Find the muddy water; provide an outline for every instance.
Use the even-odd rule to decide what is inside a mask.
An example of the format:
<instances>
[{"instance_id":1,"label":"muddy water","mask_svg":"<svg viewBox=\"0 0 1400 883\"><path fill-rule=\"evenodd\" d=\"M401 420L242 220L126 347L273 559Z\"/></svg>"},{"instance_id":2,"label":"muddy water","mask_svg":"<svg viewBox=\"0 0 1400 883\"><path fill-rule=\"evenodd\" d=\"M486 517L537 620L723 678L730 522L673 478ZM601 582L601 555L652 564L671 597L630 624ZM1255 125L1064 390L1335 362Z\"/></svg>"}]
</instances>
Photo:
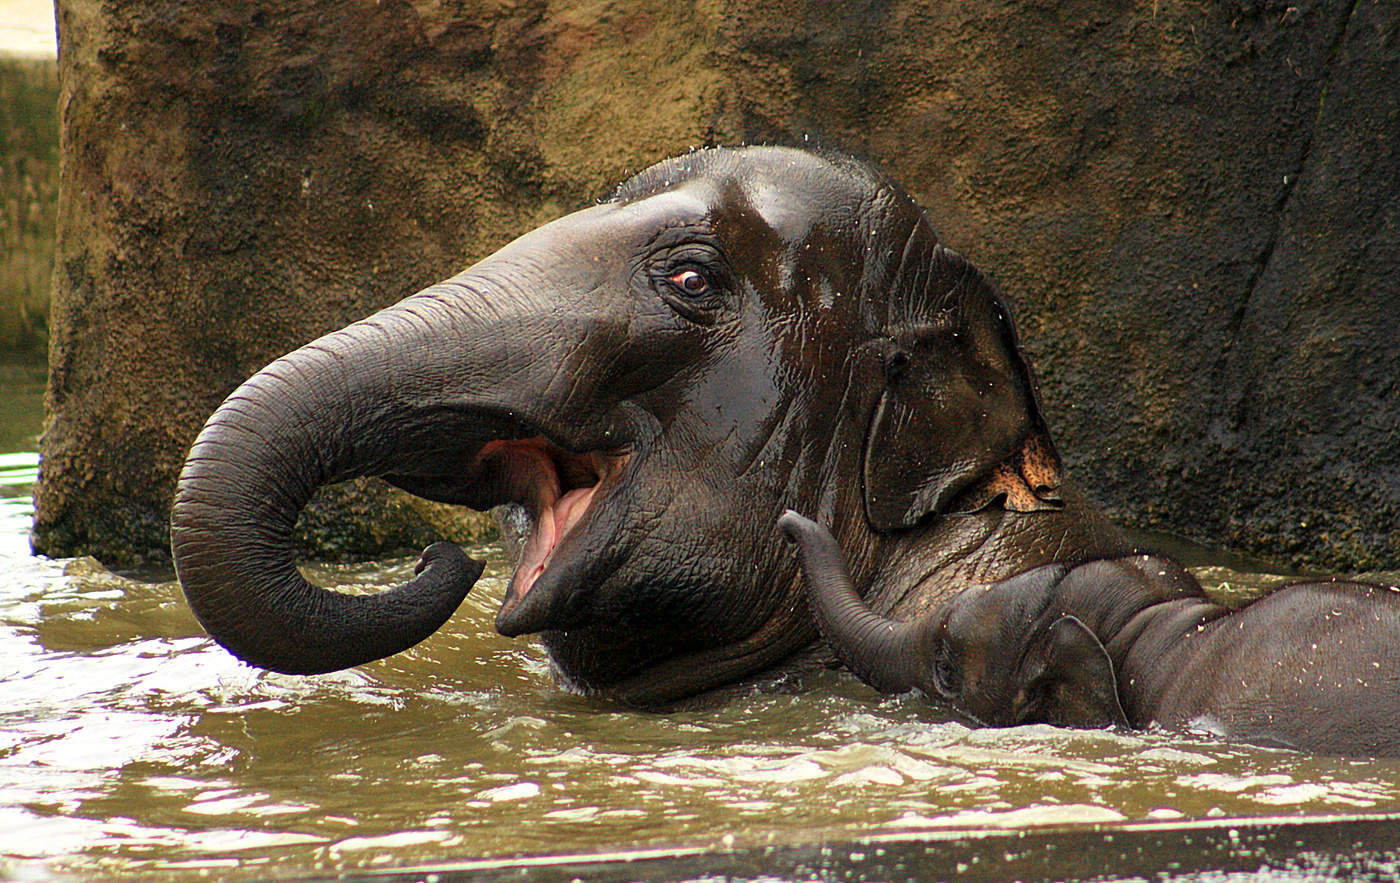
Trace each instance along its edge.
<instances>
[{"instance_id":1,"label":"muddy water","mask_svg":"<svg viewBox=\"0 0 1400 883\"><path fill-rule=\"evenodd\" d=\"M307 678L255 673L207 642L171 583L123 579L90 560L51 561L27 556L28 489L34 475L35 386L11 375L0 401L14 412L0 417L0 509L0 858L0 875L28 879L58 874L120 880L208 880L367 870L477 857L610 851L631 848L796 843L916 830L1099 825L1141 821L1400 812L1400 763L1319 758L1161 735L1063 731L1043 726L981 732L947 721L915 698L882 699L843 673L821 673L709 709L660 716L611 707L560 693L536 647L496 636L490 625L507 570L501 551L486 547L490 572L446 629L409 653L350 672ZM314 581L356 590L400 581L413 565L408 560L312 569ZM1250 593L1279 578L1216 568L1197 569L1207 584Z\"/></svg>"}]
</instances>

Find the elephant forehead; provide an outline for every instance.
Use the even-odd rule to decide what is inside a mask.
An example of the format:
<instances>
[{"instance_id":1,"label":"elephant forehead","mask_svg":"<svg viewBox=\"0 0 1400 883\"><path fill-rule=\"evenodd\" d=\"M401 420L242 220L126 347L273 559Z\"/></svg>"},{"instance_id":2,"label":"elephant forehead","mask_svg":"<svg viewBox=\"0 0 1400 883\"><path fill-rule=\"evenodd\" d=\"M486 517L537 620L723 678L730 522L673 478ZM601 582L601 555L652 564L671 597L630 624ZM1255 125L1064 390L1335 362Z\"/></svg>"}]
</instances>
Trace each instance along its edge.
<instances>
[{"instance_id":1,"label":"elephant forehead","mask_svg":"<svg viewBox=\"0 0 1400 883\"><path fill-rule=\"evenodd\" d=\"M851 160L779 147L752 147L735 150L713 149L666 161L641 174L618 190L620 201L637 205L668 194L690 195L717 217L739 228L758 226L787 243L804 243L820 237L819 232L849 234L871 205L893 197L889 185L862 165Z\"/></svg>"},{"instance_id":2,"label":"elephant forehead","mask_svg":"<svg viewBox=\"0 0 1400 883\"><path fill-rule=\"evenodd\" d=\"M813 193L799 189L788 183L759 180L750 183L745 189L746 201L753 211L776 236L787 243L803 243L811 240L814 226L832 207L818 201Z\"/></svg>"},{"instance_id":3,"label":"elephant forehead","mask_svg":"<svg viewBox=\"0 0 1400 883\"><path fill-rule=\"evenodd\" d=\"M1064 568L1057 564L1034 569L991 585L968 587L954 599L949 613L948 626L954 633L971 640L1014 644L1020 641L1039 619L1050 600L1050 590L1063 575Z\"/></svg>"},{"instance_id":4,"label":"elephant forehead","mask_svg":"<svg viewBox=\"0 0 1400 883\"><path fill-rule=\"evenodd\" d=\"M606 203L596 208L603 209L613 209L613 215L622 223L634 227L640 231L652 231L656 228L681 224L700 224L713 216L715 207L720 198L717 190L706 182L687 182L674 189L655 194L645 199L629 203Z\"/></svg>"},{"instance_id":5,"label":"elephant forehead","mask_svg":"<svg viewBox=\"0 0 1400 883\"><path fill-rule=\"evenodd\" d=\"M624 259L631 256L634 250L650 241L660 229L688 224L703 224L712 214L712 208L702 192L692 188L668 191L631 203L604 203L573 212L526 233L504 246L487 260L497 259L538 261L541 255L548 255L554 260L606 265L610 256Z\"/></svg>"},{"instance_id":6,"label":"elephant forehead","mask_svg":"<svg viewBox=\"0 0 1400 883\"><path fill-rule=\"evenodd\" d=\"M798 182L758 177L735 176L720 179L700 178L679 182L671 189L621 207L640 227L706 222L730 233L731 245L759 245L761 241L774 239L790 245L807 244L817 238L819 226L835 231L843 229L854 216L852 200L838 200L829 188L814 188ZM751 236L759 232L767 234L756 241Z\"/></svg>"},{"instance_id":7,"label":"elephant forehead","mask_svg":"<svg viewBox=\"0 0 1400 883\"><path fill-rule=\"evenodd\" d=\"M946 619L946 626L953 637L976 642L989 641L998 636L1009 618L1013 618L1005 598L1000 596L992 586L974 585L962 591L951 604Z\"/></svg>"}]
</instances>

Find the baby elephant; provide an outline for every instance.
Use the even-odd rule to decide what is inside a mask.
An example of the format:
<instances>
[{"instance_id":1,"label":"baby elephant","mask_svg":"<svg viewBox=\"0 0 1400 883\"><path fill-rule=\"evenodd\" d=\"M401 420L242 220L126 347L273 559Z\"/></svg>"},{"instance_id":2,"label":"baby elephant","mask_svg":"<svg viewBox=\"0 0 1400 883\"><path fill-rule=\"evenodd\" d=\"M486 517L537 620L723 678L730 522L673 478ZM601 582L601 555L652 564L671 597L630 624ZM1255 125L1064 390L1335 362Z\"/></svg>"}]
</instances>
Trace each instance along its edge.
<instances>
[{"instance_id":1,"label":"baby elephant","mask_svg":"<svg viewBox=\"0 0 1400 883\"><path fill-rule=\"evenodd\" d=\"M777 524L798 545L817 624L845 663L863 680L881 692L896 693L916 688L950 702L958 711L986 726L1040 722L1073 727L1130 726L1204 732L1243 742L1345 756L1400 756L1400 589L1355 583L1325 582L1286 586L1236 611L1209 601L1198 582L1174 561L1150 555L1042 566L996 584L967 588L928 616L904 623L886 619L867 607L852 587L842 553L828 530L789 510Z\"/></svg>"}]
</instances>

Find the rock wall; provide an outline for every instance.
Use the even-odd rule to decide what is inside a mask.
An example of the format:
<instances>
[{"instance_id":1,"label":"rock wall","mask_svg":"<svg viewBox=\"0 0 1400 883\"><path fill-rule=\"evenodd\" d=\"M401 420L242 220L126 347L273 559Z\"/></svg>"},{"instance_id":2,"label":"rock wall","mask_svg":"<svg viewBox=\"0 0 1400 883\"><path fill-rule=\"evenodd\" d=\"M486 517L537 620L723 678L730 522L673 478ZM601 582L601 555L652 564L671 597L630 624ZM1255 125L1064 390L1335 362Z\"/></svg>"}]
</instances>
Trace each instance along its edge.
<instances>
[{"instance_id":1,"label":"rock wall","mask_svg":"<svg viewBox=\"0 0 1400 883\"><path fill-rule=\"evenodd\" d=\"M1070 473L1122 523L1188 535L1291 562L1345 568L1400 567L1400 365L1389 328L1400 314L1400 22L1392 0L1348 2L921 2L529 0L190 3L59 0L63 151L58 270L55 278L50 414L34 544L41 552L125 559L164 549L166 507L181 458L204 418L240 380L280 353L458 270L523 231L606 193L612 184L661 157L701 145L761 141L834 147L877 161L923 200L945 237L1001 282L1014 306ZM329 502L323 535L349 545Z\"/></svg>"}]
</instances>

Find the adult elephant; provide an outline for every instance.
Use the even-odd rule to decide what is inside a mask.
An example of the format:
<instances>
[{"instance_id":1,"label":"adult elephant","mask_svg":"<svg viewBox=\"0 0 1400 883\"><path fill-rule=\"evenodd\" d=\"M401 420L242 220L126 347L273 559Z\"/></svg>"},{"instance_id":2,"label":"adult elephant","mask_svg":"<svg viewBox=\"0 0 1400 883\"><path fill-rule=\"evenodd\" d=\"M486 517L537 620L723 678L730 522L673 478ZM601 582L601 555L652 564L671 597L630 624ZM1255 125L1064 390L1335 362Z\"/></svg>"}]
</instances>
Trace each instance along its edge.
<instances>
[{"instance_id":1,"label":"adult elephant","mask_svg":"<svg viewBox=\"0 0 1400 883\"><path fill-rule=\"evenodd\" d=\"M536 229L458 275L275 361L235 391L210 419L191 451L176 493L171 529L176 567L190 604L210 635L240 658L273 671L312 673L348 667L404 650L440 627L469 590L480 568L447 543L430 547L412 581L374 596L350 596L310 586L296 569L289 539L300 511L319 485L372 474L425 498L482 509L517 503L531 526L495 624L504 636L539 633L565 686L633 703L653 704L691 695L779 665L817 637L796 564L773 524L786 507L811 513L834 531L872 608L900 619L921 613L967 584L992 582L1049 561L1126 552L1121 539L1061 481L1060 466L1005 304L987 279L943 244L914 200L870 167L845 157L779 148L707 149L663 162L623 184L611 199Z\"/></svg>"}]
</instances>

